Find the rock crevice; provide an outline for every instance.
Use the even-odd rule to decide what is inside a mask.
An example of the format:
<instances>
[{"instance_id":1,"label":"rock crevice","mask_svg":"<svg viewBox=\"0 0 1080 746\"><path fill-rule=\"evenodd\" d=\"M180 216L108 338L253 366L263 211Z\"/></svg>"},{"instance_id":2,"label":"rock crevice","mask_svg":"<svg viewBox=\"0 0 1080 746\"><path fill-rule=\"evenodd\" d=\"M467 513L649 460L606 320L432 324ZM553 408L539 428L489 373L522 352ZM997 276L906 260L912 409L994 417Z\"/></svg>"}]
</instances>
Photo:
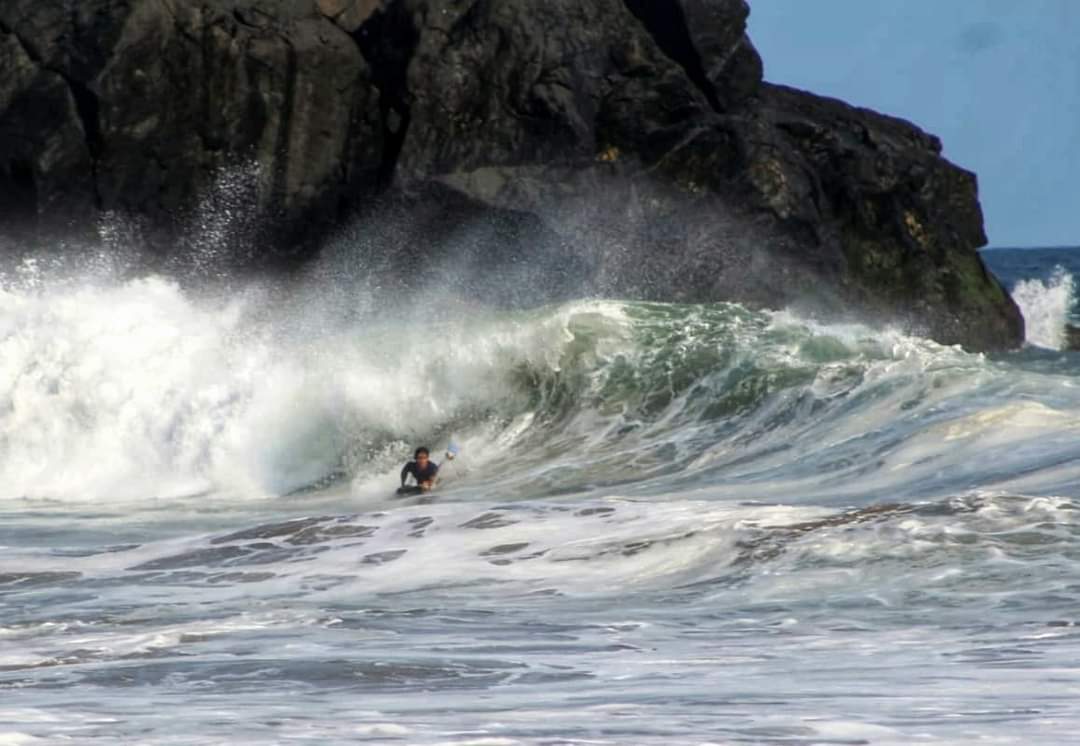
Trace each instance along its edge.
<instances>
[{"instance_id":1,"label":"rock crevice","mask_svg":"<svg viewBox=\"0 0 1080 746\"><path fill-rule=\"evenodd\" d=\"M722 104L717 90L706 74L700 54L692 42L681 2L656 3L649 0L624 0L625 5L643 25L662 52L684 70L687 76L701 92L714 110L722 113L726 107Z\"/></svg>"},{"instance_id":2,"label":"rock crevice","mask_svg":"<svg viewBox=\"0 0 1080 746\"><path fill-rule=\"evenodd\" d=\"M48 65L40 54L20 35L16 29L0 21L0 33L7 34L17 42L29 60L42 70L55 74L65 83L70 93L74 108L82 125L87 150L90 154L92 167L96 168L96 162L104 145L98 117L98 102L96 96L85 83L73 77L60 68ZM30 169L27 184L33 184L33 173ZM96 184L96 175L92 173L91 180Z\"/></svg>"},{"instance_id":3,"label":"rock crevice","mask_svg":"<svg viewBox=\"0 0 1080 746\"><path fill-rule=\"evenodd\" d=\"M350 34L372 72L372 81L379 94L379 112L383 146L377 169L377 189L382 192L392 184L398 161L411 121L411 108L407 80L408 66L415 52L419 36L406 19L401 18L405 11L403 3L396 3L385 9L367 3L363 19ZM347 8L337 17L356 18L361 13Z\"/></svg>"}]
</instances>

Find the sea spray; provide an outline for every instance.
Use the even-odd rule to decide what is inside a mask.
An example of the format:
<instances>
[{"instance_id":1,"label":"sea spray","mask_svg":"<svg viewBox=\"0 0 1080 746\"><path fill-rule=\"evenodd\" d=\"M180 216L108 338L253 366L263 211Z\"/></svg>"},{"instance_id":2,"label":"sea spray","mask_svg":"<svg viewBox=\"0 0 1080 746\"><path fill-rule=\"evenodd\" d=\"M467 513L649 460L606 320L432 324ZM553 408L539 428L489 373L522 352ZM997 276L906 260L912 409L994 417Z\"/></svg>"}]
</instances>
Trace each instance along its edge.
<instances>
[{"instance_id":1,"label":"sea spray","mask_svg":"<svg viewBox=\"0 0 1080 746\"><path fill-rule=\"evenodd\" d=\"M1011 422L1017 437L1030 433L1031 411L1014 409L958 427L979 404L980 390L1003 378L984 358L891 331L860 326L811 324L790 313L762 313L729 304L683 305L590 300L520 311L455 311L452 306L422 306L370 315L339 313L318 295L283 299L258 285L220 297L193 294L172 281L151 277L90 284L10 286L0 294L0 497L82 502L137 500L204 494L209 501L272 496L341 483L374 498L391 488L401 460L419 443L439 448L453 435L465 448L470 483L513 497L627 487L642 494L699 488L720 479L725 489L751 494L764 479L775 491L800 481L803 496L868 494L883 466L900 469L915 492L966 480L964 463L944 471L933 445L943 432L964 432L953 451L989 444L1004 451L1000 464L1013 462L1000 428Z\"/></svg>"},{"instance_id":2,"label":"sea spray","mask_svg":"<svg viewBox=\"0 0 1080 746\"><path fill-rule=\"evenodd\" d=\"M84 501L145 499L226 490L232 495L275 495L392 463L409 449L409 444L471 425L506 422L528 407L529 394L521 389L519 371L557 369L568 336L562 313L543 316L535 323L487 319L475 313L453 321L413 308L407 316L341 323L316 299L294 298L287 304L257 284L222 298L192 293L173 281L155 277L82 284L67 281L51 284L30 271L0 290L0 497Z\"/></svg>"},{"instance_id":3,"label":"sea spray","mask_svg":"<svg viewBox=\"0 0 1080 746\"><path fill-rule=\"evenodd\" d=\"M1020 308L1026 323L1026 339L1029 344L1049 349L1062 349L1065 337L1065 325L1069 319L1074 300L1074 277L1059 265L1048 279L1032 278L1018 281L1010 293Z\"/></svg>"},{"instance_id":4,"label":"sea spray","mask_svg":"<svg viewBox=\"0 0 1080 746\"><path fill-rule=\"evenodd\" d=\"M1009 727L1031 743L1064 744L1077 731L1074 689L1080 580L1076 494L1080 493L1080 364L1073 355L1030 349L999 357L976 355L887 329L811 322L793 313L764 313L733 305L684 305L589 299L510 313L422 304L375 313L350 284L285 295L254 285L218 296L152 277L132 281L5 284L0 300L0 693L0 739L139 741L149 743L233 742L241 719L249 742L401 740L422 744L588 742L658 744L776 740L907 743L924 735L949 743L985 741ZM435 495L402 499L391 494L402 459L420 442L440 452L453 438L461 453ZM173 703L183 701L184 728L178 729Z\"/></svg>"}]
</instances>

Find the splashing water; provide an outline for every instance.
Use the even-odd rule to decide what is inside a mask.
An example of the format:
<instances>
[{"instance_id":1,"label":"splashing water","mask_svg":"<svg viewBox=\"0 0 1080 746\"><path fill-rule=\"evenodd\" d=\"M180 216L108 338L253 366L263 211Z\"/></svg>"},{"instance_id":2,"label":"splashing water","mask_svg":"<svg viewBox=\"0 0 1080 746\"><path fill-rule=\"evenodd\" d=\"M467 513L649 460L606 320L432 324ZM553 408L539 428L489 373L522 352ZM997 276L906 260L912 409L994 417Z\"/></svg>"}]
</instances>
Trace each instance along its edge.
<instances>
[{"instance_id":1,"label":"splashing water","mask_svg":"<svg viewBox=\"0 0 1080 746\"><path fill-rule=\"evenodd\" d=\"M1076 356L1031 350L990 358L886 329L811 322L792 313L764 313L729 304L693 305L585 300L512 313L409 303L372 315L373 298L327 275L309 290L245 287L217 295L157 277L56 281L33 263L0 286L0 742L117 741L155 744L309 742L702 744L714 743L985 743L1022 730L1027 744L1064 744L1079 728L1074 689L1080 664L1080 389ZM431 498L392 498L401 459L420 443L457 453L445 484ZM1021 302L1040 336L1065 317L1071 277L1020 285Z\"/></svg>"},{"instance_id":2,"label":"splashing water","mask_svg":"<svg viewBox=\"0 0 1080 746\"><path fill-rule=\"evenodd\" d=\"M1069 318L1074 299L1074 279L1064 268L1059 266L1048 280L1035 278L1018 281L1010 294L1020 308L1026 324L1026 337L1029 344L1049 349L1062 349L1065 339L1065 325Z\"/></svg>"},{"instance_id":3,"label":"splashing water","mask_svg":"<svg viewBox=\"0 0 1080 746\"><path fill-rule=\"evenodd\" d=\"M217 299L195 297L171 281L151 277L108 284L0 290L0 499L43 498L68 502L118 501L197 494L262 497L333 483L386 488L395 461L418 442L435 446L459 436L472 462L507 459L494 473L476 470L473 480L493 496L521 498L624 484L624 490L652 496L701 487L770 499L798 485L800 500L843 495L866 501L879 488L916 494L971 486L974 472L962 453L1000 453L992 468L981 469L977 484L992 485L1025 457L1014 446L1040 429L1059 434L1063 426L1040 401L995 400L997 387L1038 390L1041 379L1012 376L977 356L897 333L852 325L816 326L787 313L758 313L734 305L694 306L581 300L531 311L448 314L415 306L402 316L340 317L305 295L285 304L255 287ZM948 453L934 453L942 436L954 441ZM865 461L868 447L878 453L874 468Z\"/></svg>"}]
</instances>

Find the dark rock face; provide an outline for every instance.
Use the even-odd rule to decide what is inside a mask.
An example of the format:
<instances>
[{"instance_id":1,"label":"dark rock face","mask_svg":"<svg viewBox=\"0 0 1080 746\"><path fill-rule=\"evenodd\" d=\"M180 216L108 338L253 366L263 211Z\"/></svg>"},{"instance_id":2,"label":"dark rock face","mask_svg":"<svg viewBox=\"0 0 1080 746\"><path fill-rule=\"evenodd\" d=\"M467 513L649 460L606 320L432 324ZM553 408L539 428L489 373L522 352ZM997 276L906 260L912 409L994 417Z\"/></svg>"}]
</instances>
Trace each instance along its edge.
<instances>
[{"instance_id":1,"label":"dark rock face","mask_svg":"<svg viewBox=\"0 0 1080 746\"><path fill-rule=\"evenodd\" d=\"M555 283L552 297L582 292L679 301L731 300L764 307L799 306L832 314L898 321L941 341L986 350L1020 344L1024 326L1016 307L982 265L975 249L985 242L974 176L941 159L939 141L905 122L763 82L761 60L745 33L745 0L546 0L206 0L194 4L171 0L12 0L0 9L0 63L9 74L0 79L0 232L26 246L55 232L90 230L101 212L127 214L147 226L159 253L176 256L192 251L183 241L202 197L230 164L257 163L245 186L259 235L243 244L240 261L269 263L310 255L326 232L347 221L381 214L372 204L406 205L433 233L421 241L428 256L462 250L439 235L451 215L494 226L469 243L478 268L525 264ZM410 246L366 248L408 267Z\"/></svg>"},{"instance_id":2,"label":"dark rock face","mask_svg":"<svg viewBox=\"0 0 1080 746\"><path fill-rule=\"evenodd\" d=\"M20 194L22 209L2 213L3 227L25 228L28 219L44 229L94 229L94 213L116 211L139 217L155 227L180 229L221 169L248 159L259 164L253 209L274 226L296 230L336 218L340 202L359 200L372 188L381 145L377 97L366 62L349 36L305 3L253 4L191 4L174 0L139 0L125 4L101 0L13 0L0 8L0 44L6 68L18 71L0 99L0 165L0 192Z\"/></svg>"},{"instance_id":3,"label":"dark rock face","mask_svg":"<svg viewBox=\"0 0 1080 746\"><path fill-rule=\"evenodd\" d=\"M1080 327L1066 322L1064 332L1064 339L1062 349L1070 351L1080 351Z\"/></svg>"}]
</instances>

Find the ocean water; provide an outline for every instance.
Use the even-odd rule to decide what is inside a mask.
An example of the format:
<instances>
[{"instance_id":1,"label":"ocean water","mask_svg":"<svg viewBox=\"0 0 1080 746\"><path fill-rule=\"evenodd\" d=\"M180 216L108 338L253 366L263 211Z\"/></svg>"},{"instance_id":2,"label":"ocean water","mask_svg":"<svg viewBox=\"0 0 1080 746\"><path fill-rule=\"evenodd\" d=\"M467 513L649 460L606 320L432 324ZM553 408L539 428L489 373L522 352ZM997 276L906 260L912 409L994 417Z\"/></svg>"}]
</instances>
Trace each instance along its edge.
<instances>
[{"instance_id":1,"label":"ocean water","mask_svg":"<svg viewBox=\"0 0 1080 746\"><path fill-rule=\"evenodd\" d=\"M1080 324L1080 299L1074 286L1074 277L1080 275L1080 248L1049 248L1045 249L996 249L982 251L984 262L1008 290L1023 312L1025 319L1027 340L1029 344L1047 349L1060 349L1064 343L1064 323Z\"/></svg>"},{"instance_id":2,"label":"ocean water","mask_svg":"<svg viewBox=\"0 0 1080 746\"><path fill-rule=\"evenodd\" d=\"M305 292L288 299L256 286L200 293L163 278L62 277L30 263L0 282L0 745L37 743L699 744L1069 743L1080 726L1080 356L1055 349L1075 303L1072 278L1080 252L986 252L1025 312L1031 345L1015 353L987 356L941 346L898 329L820 323L785 312L763 313L728 304L694 306L583 300L528 311L500 312L450 304L377 313L363 293ZM461 449L434 497L396 499L397 470L416 444L441 453L452 440Z\"/></svg>"}]
</instances>

